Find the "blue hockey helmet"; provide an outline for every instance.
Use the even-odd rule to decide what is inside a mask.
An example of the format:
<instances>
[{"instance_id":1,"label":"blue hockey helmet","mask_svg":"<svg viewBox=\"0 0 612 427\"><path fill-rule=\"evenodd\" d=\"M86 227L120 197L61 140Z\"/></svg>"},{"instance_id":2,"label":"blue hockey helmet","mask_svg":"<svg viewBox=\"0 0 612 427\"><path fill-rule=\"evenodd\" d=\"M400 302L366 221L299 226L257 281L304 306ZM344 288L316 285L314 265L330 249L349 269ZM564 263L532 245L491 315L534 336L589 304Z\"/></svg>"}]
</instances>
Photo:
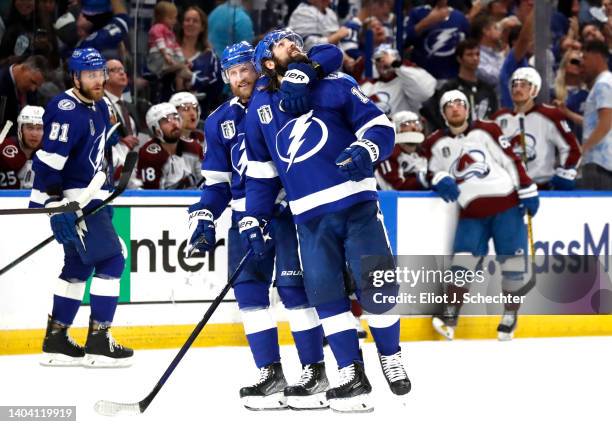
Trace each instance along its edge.
<instances>
[{"instance_id":1,"label":"blue hockey helmet","mask_svg":"<svg viewBox=\"0 0 612 427\"><path fill-rule=\"evenodd\" d=\"M71 73L80 73L81 71L106 70L106 61L96 48L85 48L83 49L75 49L68 61L68 68Z\"/></svg>"},{"instance_id":2,"label":"blue hockey helmet","mask_svg":"<svg viewBox=\"0 0 612 427\"><path fill-rule=\"evenodd\" d=\"M303 41L301 36L289 29L285 29L281 30L275 30L267 33L261 41L256 46L254 54L254 60L256 71L261 74L262 70L262 61L265 59L271 59L273 56L272 49L275 44L281 40L286 38L292 41L301 49L303 48Z\"/></svg>"},{"instance_id":3,"label":"blue hockey helmet","mask_svg":"<svg viewBox=\"0 0 612 427\"><path fill-rule=\"evenodd\" d=\"M229 83L226 73L226 71L235 66L240 64L253 62L254 49L252 45L245 41L244 41L224 47L221 60L222 76L225 83Z\"/></svg>"}]
</instances>

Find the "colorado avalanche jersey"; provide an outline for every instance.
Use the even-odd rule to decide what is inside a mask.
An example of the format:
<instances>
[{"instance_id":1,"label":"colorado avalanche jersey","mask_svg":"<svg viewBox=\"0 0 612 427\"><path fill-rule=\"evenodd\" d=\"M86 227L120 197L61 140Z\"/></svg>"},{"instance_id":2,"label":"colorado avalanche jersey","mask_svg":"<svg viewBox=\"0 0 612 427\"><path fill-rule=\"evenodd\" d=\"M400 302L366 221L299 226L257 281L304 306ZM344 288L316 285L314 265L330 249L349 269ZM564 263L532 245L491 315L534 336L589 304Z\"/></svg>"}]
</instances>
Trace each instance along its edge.
<instances>
[{"instance_id":1,"label":"colorado avalanche jersey","mask_svg":"<svg viewBox=\"0 0 612 427\"><path fill-rule=\"evenodd\" d=\"M106 133L110 126L108 106L103 99L91 104L84 103L73 94L73 90L69 89L53 98L46 107L43 117L43 128L44 134L41 148L36 153L33 161L34 181L30 201L30 207L40 207L52 196L62 196L73 201L89 184L97 171L105 170L107 165L105 155ZM110 195L111 186L108 182L92 197L92 202L106 198Z\"/></svg>"},{"instance_id":2,"label":"colorado avalanche jersey","mask_svg":"<svg viewBox=\"0 0 612 427\"><path fill-rule=\"evenodd\" d=\"M407 43L414 45L414 49L411 58L416 64L425 69L437 79L448 79L458 76L458 64L455 57L456 46L469 34L470 28L467 18L460 12L451 8L450 16L445 20L430 26L417 35L414 27L431 12L432 7L428 5L414 8L410 13L406 32Z\"/></svg>"},{"instance_id":3,"label":"colorado avalanche jersey","mask_svg":"<svg viewBox=\"0 0 612 427\"><path fill-rule=\"evenodd\" d=\"M32 188L34 177L32 169L32 159L29 159L21 148L15 137L8 137L0 147L0 189L28 189Z\"/></svg>"},{"instance_id":4,"label":"colorado avalanche jersey","mask_svg":"<svg viewBox=\"0 0 612 427\"><path fill-rule=\"evenodd\" d=\"M581 157L581 151L577 141L562 112L556 107L544 104L535 106L525 114L525 146L527 154L527 170L530 177L538 184L547 184L555 173L555 168L560 167L564 169L576 169ZM494 114L493 118L501 128L505 136L511 140L515 151L521 157L523 152L520 142L520 132L519 115L508 109L503 109Z\"/></svg>"},{"instance_id":5,"label":"colorado avalanche jersey","mask_svg":"<svg viewBox=\"0 0 612 427\"><path fill-rule=\"evenodd\" d=\"M279 109L280 94L259 88L255 91L248 108L246 120L246 145L248 161L246 187L248 215L266 219L270 218L274 201L281 186L285 189L295 223L302 223L320 215L341 210L363 201L377 199L376 181L373 175L358 182L349 180L340 171L335 161L341 152L358 139L366 139L374 143L378 148L377 160L384 160L390 155L394 144L394 128L386 116L359 89L355 84L341 74L333 74L315 83L310 90L312 110L297 118Z\"/></svg>"},{"instance_id":6,"label":"colorado avalanche jersey","mask_svg":"<svg viewBox=\"0 0 612 427\"><path fill-rule=\"evenodd\" d=\"M379 187L383 190L400 190L404 191L417 190L423 190L426 184L427 160L416 153L408 153L402 150L400 146L396 144L390 157L378 165L375 174Z\"/></svg>"},{"instance_id":7,"label":"colorado avalanche jersey","mask_svg":"<svg viewBox=\"0 0 612 427\"><path fill-rule=\"evenodd\" d=\"M458 201L462 217L480 218L498 213L518 204L517 189L529 186L532 182L526 173L522 162L513 151L511 144L494 122L484 121L475 121L461 134L454 136L446 129L437 131L430 135L420 147L423 156L427 158L429 171L432 176L431 182L434 186L443 178L449 176L455 180L460 190Z\"/></svg>"}]
</instances>

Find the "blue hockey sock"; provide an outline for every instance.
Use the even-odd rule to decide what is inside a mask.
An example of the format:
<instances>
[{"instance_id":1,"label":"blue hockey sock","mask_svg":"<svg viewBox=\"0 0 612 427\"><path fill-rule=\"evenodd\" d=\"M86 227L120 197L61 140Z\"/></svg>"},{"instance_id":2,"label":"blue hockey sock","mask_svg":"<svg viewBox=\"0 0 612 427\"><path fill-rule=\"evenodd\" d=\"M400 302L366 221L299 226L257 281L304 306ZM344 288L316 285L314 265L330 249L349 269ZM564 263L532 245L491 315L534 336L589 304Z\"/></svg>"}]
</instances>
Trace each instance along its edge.
<instances>
[{"instance_id":1,"label":"blue hockey sock","mask_svg":"<svg viewBox=\"0 0 612 427\"><path fill-rule=\"evenodd\" d=\"M53 300L52 319L62 323L67 326L72 324L80 306L85 288L85 282L80 282L72 283L60 278L56 283Z\"/></svg>"},{"instance_id":2,"label":"blue hockey sock","mask_svg":"<svg viewBox=\"0 0 612 427\"><path fill-rule=\"evenodd\" d=\"M302 365L317 363L323 361L324 357L323 352L323 329L319 324L319 326L306 330L292 332L299 358Z\"/></svg>"},{"instance_id":3,"label":"blue hockey sock","mask_svg":"<svg viewBox=\"0 0 612 427\"><path fill-rule=\"evenodd\" d=\"M94 277L91 282L90 293L91 317L94 320L100 323L111 324L114 317L119 297L119 279L103 279L99 277Z\"/></svg>"},{"instance_id":4,"label":"blue hockey sock","mask_svg":"<svg viewBox=\"0 0 612 427\"><path fill-rule=\"evenodd\" d=\"M354 323L353 316L349 309L350 305L348 298L345 300L337 301L321 305L316 307L318 315L320 319L326 336L339 368L343 368L350 365L355 361L362 361L359 349L359 343L356 329Z\"/></svg>"},{"instance_id":5,"label":"blue hockey sock","mask_svg":"<svg viewBox=\"0 0 612 427\"><path fill-rule=\"evenodd\" d=\"M268 308L260 308L262 309L241 310L245 333L256 365L259 369L272 363L280 361L280 356L278 340L278 334L276 324L272 318Z\"/></svg>"},{"instance_id":6,"label":"blue hockey sock","mask_svg":"<svg viewBox=\"0 0 612 427\"><path fill-rule=\"evenodd\" d=\"M399 342L400 332L400 322L398 316L372 316L368 321L370 329L378 351L382 355L388 356L396 353L400 348Z\"/></svg>"}]
</instances>

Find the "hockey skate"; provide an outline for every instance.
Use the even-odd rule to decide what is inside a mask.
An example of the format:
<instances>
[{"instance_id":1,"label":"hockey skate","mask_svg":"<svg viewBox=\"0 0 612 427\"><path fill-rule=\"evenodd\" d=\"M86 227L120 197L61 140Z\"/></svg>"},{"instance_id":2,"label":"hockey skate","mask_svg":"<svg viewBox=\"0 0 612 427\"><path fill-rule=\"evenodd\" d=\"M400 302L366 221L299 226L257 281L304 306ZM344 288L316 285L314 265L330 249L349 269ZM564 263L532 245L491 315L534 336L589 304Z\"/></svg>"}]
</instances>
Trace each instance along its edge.
<instances>
[{"instance_id":1,"label":"hockey skate","mask_svg":"<svg viewBox=\"0 0 612 427\"><path fill-rule=\"evenodd\" d=\"M115 341L111 334L110 325L104 325L90 319L88 334L85 346L85 356L83 362L83 366L90 368L104 368L127 367L132 364L133 350L122 346Z\"/></svg>"},{"instance_id":2,"label":"hockey skate","mask_svg":"<svg viewBox=\"0 0 612 427\"><path fill-rule=\"evenodd\" d=\"M497 329L499 341L508 341L512 340L514 336L514 332L517 326L518 317L516 311L511 311L505 310L503 314L500 322Z\"/></svg>"},{"instance_id":3,"label":"hockey skate","mask_svg":"<svg viewBox=\"0 0 612 427\"><path fill-rule=\"evenodd\" d=\"M76 343L68 333L68 327L54 320L49 315L46 332L42 348L43 356L40 360L40 364L44 366L81 366L85 354L84 348Z\"/></svg>"},{"instance_id":4,"label":"hockey skate","mask_svg":"<svg viewBox=\"0 0 612 427\"><path fill-rule=\"evenodd\" d=\"M326 376L325 365L324 361L319 363L304 365L301 376L297 383L289 386L285 388L284 394L287 399L287 405L292 409L297 410L320 409L326 409L329 405L326 396L326 392L329 386L329 382Z\"/></svg>"},{"instance_id":5,"label":"hockey skate","mask_svg":"<svg viewBox=\"0 0 612 427\"><path fill-rule=\"evenodd\" d=\"M258 410L274 410L287 408L287 399L284 393L287 383L284 376L281 363L276 362L260 369L258 381L254 385L240 388L240 396L242 403L246 409L257 411Z\"/></svg>"},{"instance_id":6,"label":"hockey skate","mask_svg":"<svg viewBox=\"0 0 612 427\"><path fill-rule=\"evenodd\" d=\"M458 316L459 308L456 306L452 306L450 305L445 307L444 313L441 315L434 315L432 319L432 324L434 328L437 332L448 340L454 340L454 334L458 321Z\"/></svg>"},{"instance_id":7,"label":"hockey skate","mask_svg":"<svg viewBox=\"0 0 612 427\"><path fill-rule=\"evenodd\" d=\"M329 402L329 406L333 411L346 413L355 412L372 412L374 408L370 401L370 395L372 388L365 374L363 362L353 362L353 364L339 370L340 382L338 386L327 391L326 396Z\"/></svg>"},{"instance_id":8,"label":"hockey skate","mask_svg":"<svg viewBox=\"0 0 612 427\"><path fill-rule=\"evenodd\" d=\"M411 383L406 373L402 362L401 349L398 352L392 355L385 356L379 354L379 358L382 370L391 390L395 395L402 396L409 393L411 389Z\"/></svg>"}]
</instances>

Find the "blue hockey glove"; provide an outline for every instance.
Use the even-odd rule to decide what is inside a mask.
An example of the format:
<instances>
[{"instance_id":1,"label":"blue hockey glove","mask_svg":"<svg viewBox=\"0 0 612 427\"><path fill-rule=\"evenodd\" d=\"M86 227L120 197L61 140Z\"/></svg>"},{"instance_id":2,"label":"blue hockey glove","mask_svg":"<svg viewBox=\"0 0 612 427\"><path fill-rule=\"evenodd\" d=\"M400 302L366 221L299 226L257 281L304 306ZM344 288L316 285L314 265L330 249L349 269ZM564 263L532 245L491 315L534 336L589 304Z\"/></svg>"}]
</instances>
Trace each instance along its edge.
<instances>
[{"instance_id":1,"label":"blue hockey glove","mask_svg":"<svg viewBox=\"0 0 612 427\"><path fill-rule=\"evenodd\" d=\"M378 146L369 140L361 139L352 144L339 154L335 162L339 167L341 172L347 176L351 181L360 181L366 178L372 177L374 173L373 164L378 158Z\"/></svg>"},{"instance_id":2,"label":"blue hockey glove","mask_svg":"<svg viewBox=\"0 0 612 427\"><path fill-rule=\"evenodd\" d=\"M317 72L310 64L304 63L291 63L281 82L280 91L281 100L280 105L281 109L293 115L302 115L311 109L308 84L317 78Z\"/></svg>"},{"instance_id":3,"label":"blue hockey glove","mask_svg":"<svg viewBox=\"0 0 612 427\"><path fill-rule=\"evenodd\" d=\"M526 211L531 217L535 216L538 210L539 206L539 197L537 187L535 183L527 187L523 188L518 191L520 202L519 206L522 210L523 215Z\"/></svg>"},{"instance_id":4,"label":"blue hockey glove","mask_svg":"<svg viewBox=\"0 0 612 427\"><path fill-rule=\"evenodd\" d=\"M435 192L446 202L454 202L459 198L460 190L454 179L449 176L445 176L444 178L438 180L432 187ZM434 177L434 183L436 180Z\"/></svg>"},{"instance_id":5,"label":"blue hockey glove","mask_svg":"<svg viewBox=\"0 0 612 427\"><path fill-rule=\"evenodd\" d=\"M247 216L241 219L239 223L239 230L241 238L246 241L249 247L251 248L256 259L263 259L268 249L270 249L270 244L266 244L266 240L272 239L268 235L264 236L263 231L263 227L261 227L259 222L255 217Z\"/></svg>"},{"instance_id":6,"label":"blue hockey glove","mask_svg":"<svg viewBox=\"0 0 612 427\"><path fill-rule=\"evenodd\" d=\"M551 185L554 190L569 191L574 190L576 186L575 178L577 174L576 169L570 169L557 168L556 173L552 178L550 182Z\"/></svg>"},{"instance_id":7,"label":"blue hockey glove","mask_svg":"<svg viewBox=\"0 0 612 427\"><path fill-rule=\"evenodd\" d=\"M190 254L195 250L202 252L214 250L216 241L214 219L213 215L208 209L203 209L199 202L189 207L189 229L191 233L191 236L188 243L187 253Z\"/></svg>"},{"instance_id":8,"label":"blue hockey glove","mask_svg":"<svg viewBox=\"0 0 612 427\"><path fill-rule=\"evenodd\" d=\"M67 244L71 242L75 242L79 240L75 224L77 220L77 216L75 212L63 212L63 213L50 214L50 222L54 237L61 244ZM63 206L68 203L67 198L60 200L52 200L47 202L44 206L49 208Z\"/></svg>"}]
</instances>

